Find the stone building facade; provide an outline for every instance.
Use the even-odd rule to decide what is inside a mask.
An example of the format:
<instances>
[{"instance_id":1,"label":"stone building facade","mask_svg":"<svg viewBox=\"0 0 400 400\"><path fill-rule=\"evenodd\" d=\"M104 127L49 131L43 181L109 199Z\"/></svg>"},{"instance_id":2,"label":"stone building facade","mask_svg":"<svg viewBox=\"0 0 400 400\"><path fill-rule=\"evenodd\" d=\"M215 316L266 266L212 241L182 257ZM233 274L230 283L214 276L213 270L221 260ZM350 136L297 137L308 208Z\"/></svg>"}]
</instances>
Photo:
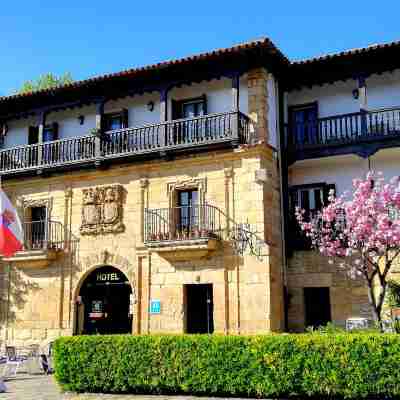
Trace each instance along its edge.
<instances>
[{"instance_id":1,"label":"stone building facade","mask_svg":"<svg viewBox=\"0 0 400 400\"><path fill-rule=\"evenodd\" d=\"M313 212L325 203L328 188L340 193L351 188L351 180L374 167L389 176L396 173L398 161L397 129L400 125L392 94L400 79L393 62L400 43L301 62L290 62L267 38L197 56L104 76L48 91L0 98L0 171L3 189L16 207L24 228L24 249L10 258L2 258L0 272L0 332L5 342L20 345L51 340L60 335L103 333L197 333L252 334L286 330L298 331L330 322L343 326L348 318L371 318L367 295L363 281L351 279L336 261L332 264L302 244L292 217L296 204Z\"/></svg>"},{"instance_id":2,"label":"stone building facade","mask_svg":"<svg viewBox=\"0 0 400 400\"><path fill-rule=\"evenodd\" d=\"M29 255L5 261L11 265L10 275L3 269L3 294L10 278L11 294L8 338L14 342L35 341L80 331L77 298L88 274L97 268L107 265L115 267L127 276L133 294L132 333L185 332L185 314L184 287L189 284L213 284L214 331L220 333L252 333L283 329L282 269L274 267L280 265L279 228L279 186L273 149L261 145L250 149L209 154L160 163L152 162L141 165L126 165L101 172L73 173L60 183L59 177L33 179L28 182L7 182L4 188L13 201L22 201L21 207L33 201L50 203L49 217L60 222L66 227L68 248L53 259L31 260ZM216 244L190 243L169 245L165 249L149 248L144 244L144 209L168 207L172 193L171 185L175 188L184 186L201 190L207 202L224 211L224 225L228 214L231 223L245 220L257 227L257 233L264 242L261 256L238 255L227 240ZM120 188L121 218L124 227L115 232L95 231L84 235L81 231L85 191L105 187ZM151 314L149 300L160 300L161 314ZM268 170L273 175L266 181L257 179L257 173ZM5 302L3 297L2 310L3 319Z\"/></svg>"}]
</instances>

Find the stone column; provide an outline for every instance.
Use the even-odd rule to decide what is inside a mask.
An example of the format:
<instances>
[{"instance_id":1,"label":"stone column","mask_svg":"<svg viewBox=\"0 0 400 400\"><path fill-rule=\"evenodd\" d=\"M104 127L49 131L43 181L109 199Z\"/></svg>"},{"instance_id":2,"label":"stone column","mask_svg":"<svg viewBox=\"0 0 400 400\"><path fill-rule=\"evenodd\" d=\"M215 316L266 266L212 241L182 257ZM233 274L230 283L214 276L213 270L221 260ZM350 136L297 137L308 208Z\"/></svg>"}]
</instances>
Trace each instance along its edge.
<instances>
[{"instance_id":1,"label":"stone column","mask_svg":"<svg viewBox=\"0 0 400 400\"><path fill-rule=\"evenodd\" d=\"M268 72L263 68L259 68L248 71L248 109L249 115L254 124L254 141L257 142L268 143L270 135L268 128L268 111L269 107L268 100L269 93L267 84L268 80Z\"/></svg>"},{"instance_id":2,"label":"stone column","mask_svg":"<svg viewBox=\"0 0 400 400\"><path fill-rule=\"evenodd\" d=\"M66 256L65 258L67 261L68 266L67 267L69 279L68 296L69 300L68 305L69 305L68 312L68 328L73 330L73 322L72 320L74 312L73 312L76 306L74 298L73 300L72 276L73 248L71 244L72 240L71 224L72 204L73 191L71 186L67 186L64 191L64 228L63 232L64 236L64 248ZM60 293L61 297L60 302L60 328L62 328L62 321L64 312L63 308L64 300L64 288L66 275L64 270L61 276L61 284Z\"/></svg>"},{"instance_id":3,"label":"stone column","mask_svg":"<svg viewBox=\"0 0 400 400\"><path fill-rule=\"evenodd\" d=\"M231 227L230 214L231 210L230 203L231 202L230 189L231 186L230 183L232 179L233 175L233 168L231 167L227 167L225 168L224 169L224 174L225 196L225 221L226 237L228 237Z\"/></svg>"},{"instance_id":4,"label":"stone column","mask_svg":"<svg viewBox=\"0 0 400 400\"><path fill-rule=\"evenodd\" d=\"M143 288L144 284L143 277L143 264L146 258L140 255L137 259L137 268L136 291L136 312L134 318L136 317L136 321L134 321L133 328L133 334L139 334L143 333L142 330L142 321L144 318L143 307L147 302L144 301L143 296L144 292Z\"/></svg>"},{"instance_id":5,"label":"stone column","mask_svg":"<svg viewBox=\"0 0 400 400\"><path fill-rule=\"evenodd\" d=\"M149 182L147 178L141 178L139 184L140 182L140 238L141 246L144 242L145 238L145 210L147 207L147 190Z\"/></svg>"}]
</instances>

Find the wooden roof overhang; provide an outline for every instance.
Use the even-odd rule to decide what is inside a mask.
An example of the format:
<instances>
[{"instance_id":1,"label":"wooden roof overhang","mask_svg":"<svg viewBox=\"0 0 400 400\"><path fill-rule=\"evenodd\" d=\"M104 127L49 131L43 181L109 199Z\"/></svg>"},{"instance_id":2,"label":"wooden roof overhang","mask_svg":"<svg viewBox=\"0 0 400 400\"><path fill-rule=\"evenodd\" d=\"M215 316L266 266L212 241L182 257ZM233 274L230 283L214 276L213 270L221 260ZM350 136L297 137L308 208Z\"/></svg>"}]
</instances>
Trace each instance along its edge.
<instances>
[{"instance_id":1,"label":"wooden roof overhang","mask_svg":"<svg viewBox=\"0 0 400 400\"><path fill-rule=\"evenodd\" d=\"M379 74L392 71L400 67L400 41L371 46L364 48L350 50L335 54L313 58L308 60L292 62L285 80L285 90L288 91L296 90L304 87L308 87L352 79L356 79L360 76L366 78L373 74Z\"/></svg>"},{"instance_id":2,"label":"wooden roof overhang","mask_svg":"<svg viewBox=\"0 0 400 400\"><path fill-rule=\"evenodd\" d=\"M281 74L288 66L289 62L269 39L262 39L228 48L222 49L176 60L164 62L144 67L128 70L75 82L61 87L24 94L17 94L12 96L0 97L0 121L17 118L21 118L40 113L84 106L95 103L103 99L110 100L156 91L161 91L172 86L177 86L238 74L242 74L252 68L264 66L277 75Z\"/></svg>"}]
</instances>

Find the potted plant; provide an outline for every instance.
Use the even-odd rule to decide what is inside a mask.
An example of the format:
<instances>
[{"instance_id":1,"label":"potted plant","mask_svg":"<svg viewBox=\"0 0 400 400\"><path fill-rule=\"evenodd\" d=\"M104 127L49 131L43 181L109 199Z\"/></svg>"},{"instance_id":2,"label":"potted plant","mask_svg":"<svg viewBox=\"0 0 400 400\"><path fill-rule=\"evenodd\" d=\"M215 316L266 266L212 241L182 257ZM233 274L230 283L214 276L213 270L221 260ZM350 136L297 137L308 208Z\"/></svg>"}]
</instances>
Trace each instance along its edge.
<instances>
[{"instance_id":1,"label":"potted plant","mask_svg":"<svg viewBox=\"0 0 400 400\"><path fill-rule=\"evenodd\" d=\"M102 136L102 132L101 129L100 129L96 127L92 128L89 131L90 134L99 138L103 137Z\"/></svg>"}]
</instances>

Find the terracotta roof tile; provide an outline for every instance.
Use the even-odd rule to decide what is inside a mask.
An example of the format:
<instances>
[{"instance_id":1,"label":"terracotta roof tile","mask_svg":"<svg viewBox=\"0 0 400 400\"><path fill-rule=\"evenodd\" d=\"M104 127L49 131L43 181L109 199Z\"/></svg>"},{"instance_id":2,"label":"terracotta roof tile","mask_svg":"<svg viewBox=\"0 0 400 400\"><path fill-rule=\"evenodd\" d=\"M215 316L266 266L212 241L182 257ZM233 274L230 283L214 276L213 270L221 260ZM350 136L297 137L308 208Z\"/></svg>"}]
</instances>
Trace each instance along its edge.
<instances>
[{"instance_id":1,"label":"terracotta roof tile","mask_svg":"<svg viewBox=\"0 0 400 400\"><path fill-rule=\"evenodd\" d=\"M323 55L318 56L307 59L295 61L291 62L291 65L301 65L315 63L323 61L327 61L335 59L342 57L346 57L361 54L365 54L372 53L377 50L383 49L390 48L400 47L400 41L394 41L385 43L377 44L372 44L365 47L351 49L329 54Z\"/></svg>"},{"instance_id":2,"label":"terracotta roof tile","mask_svg":"<svg viewBox=\"0 0 400 400\"><path fill-rule=\"evenodd\" d=\"M0 103L22 98L50 93L54 94L66 90L81 87L95 83L98 83L120 77L125 77L129 76L134 77L144 72L151 72L177 65L183 65L215 57L219 57L228 54L235 54L247 49L263 48L267 49L272 53L277 55L284 63L289 64L289 61L271 41L268 38L264 37L259 39L243 43L226 48L221 48L198 54L188 56L178 59L174 59L140 67L124 70L114 73L105 74L82 80L73 82L69 84L64 85L53 88L40 90L31 92L0 97Z\"/></svg>"}]
</instances>

